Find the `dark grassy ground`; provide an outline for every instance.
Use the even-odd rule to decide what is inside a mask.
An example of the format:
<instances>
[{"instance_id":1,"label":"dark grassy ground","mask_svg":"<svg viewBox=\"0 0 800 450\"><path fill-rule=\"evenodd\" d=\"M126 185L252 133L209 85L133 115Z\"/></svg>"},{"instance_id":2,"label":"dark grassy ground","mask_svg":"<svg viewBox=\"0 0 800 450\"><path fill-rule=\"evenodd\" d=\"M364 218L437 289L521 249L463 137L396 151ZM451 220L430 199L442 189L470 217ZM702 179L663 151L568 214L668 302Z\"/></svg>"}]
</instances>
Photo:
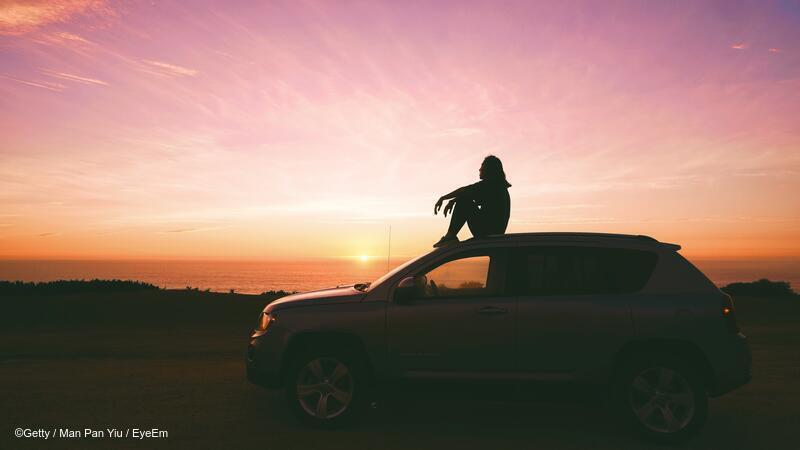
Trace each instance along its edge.
<instances>
[{"instance_id":1,"label":"dark grassy ground","mask_svg":"<svg viewBox=\"0 0 800 450\"><path fill-rule=\"evenodd\" d=\"M0 448L264 448L285 449L482 448L599 449L664 448L641 441L616 425L602 406L593 402L514 402L506 399L489 401L477 391L443 397L400 396L381 403L358 426L342 431L322 431L303 428L286 412L281 394L250 385L244 378L243 350L258 314L269 299L265 297L174 291L158 291L138 294L89 294L51 297L3 298L0 334ZM680 448L709 449L798 448L796 431L800 418L800 303L797 299L736 298L741 327L750 338L754 356L754 382L712 402L708 425L698 437ZM166 439L137 441L132 439L14 439L14 428L156 428L169 431Z\"/></svg>"}]
</instances>

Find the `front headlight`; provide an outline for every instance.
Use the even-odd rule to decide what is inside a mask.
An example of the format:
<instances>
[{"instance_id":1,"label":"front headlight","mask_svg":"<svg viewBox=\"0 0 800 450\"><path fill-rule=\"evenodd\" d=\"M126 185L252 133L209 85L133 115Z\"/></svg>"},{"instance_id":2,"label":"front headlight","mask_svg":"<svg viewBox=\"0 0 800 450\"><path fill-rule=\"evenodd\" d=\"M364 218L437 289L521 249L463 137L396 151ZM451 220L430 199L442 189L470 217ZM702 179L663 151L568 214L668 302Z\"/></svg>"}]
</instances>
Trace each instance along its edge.
<instances>
[{"instance_id":1,"label":"front headlight","mask_svg":"<svg viewBox=\"0 0 800 450\"><path fill-rule=\"evenodd\" d=\"M258 331L262 332L266 330L271 322L274 321L274 317L269 314L265 312L262 312L260 317L259 319L257 331Z\"/></svg>"}]
</instances>

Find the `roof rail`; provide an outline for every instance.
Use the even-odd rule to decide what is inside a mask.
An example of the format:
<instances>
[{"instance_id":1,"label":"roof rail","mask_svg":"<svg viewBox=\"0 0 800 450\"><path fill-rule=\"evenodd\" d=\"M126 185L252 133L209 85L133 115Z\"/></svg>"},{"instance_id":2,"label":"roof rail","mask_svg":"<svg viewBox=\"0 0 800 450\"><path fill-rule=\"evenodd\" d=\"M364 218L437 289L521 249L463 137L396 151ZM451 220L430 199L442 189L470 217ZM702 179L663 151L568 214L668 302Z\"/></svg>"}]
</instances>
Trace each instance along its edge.
<instances>
[{"instance_id":1,"label":"roof rail","mask_svg":"<svg viewBox=\"0 0 800 450\"><path fill-rule=\"evenodd\" d=\"M644 241L651 243L656 243L675 251L680 250L681 246L676 244L667 243L661 242L650 236L644 235L619 234L611 233L586 232L526 232L522 233L513 233L489 235L480 239L493 239L517 237L551 237L556 238L560 237L573 238L597 238L618 239Z\"/></svg>"},{"instance_id":2,"label":"roof rail","mask_svg":"<svg viewBox=\"0 0 800 450\"><path fill-rule=\"evenodd\" d=\"M516 233L498 234L485 236L489 238L514 237L594 237L603 238L626 239L634 239L645 240L654 242L658 242L655 238L645 235L637 235L593 232L524 232L522 233Z\"/></svg>"}]
</instances>

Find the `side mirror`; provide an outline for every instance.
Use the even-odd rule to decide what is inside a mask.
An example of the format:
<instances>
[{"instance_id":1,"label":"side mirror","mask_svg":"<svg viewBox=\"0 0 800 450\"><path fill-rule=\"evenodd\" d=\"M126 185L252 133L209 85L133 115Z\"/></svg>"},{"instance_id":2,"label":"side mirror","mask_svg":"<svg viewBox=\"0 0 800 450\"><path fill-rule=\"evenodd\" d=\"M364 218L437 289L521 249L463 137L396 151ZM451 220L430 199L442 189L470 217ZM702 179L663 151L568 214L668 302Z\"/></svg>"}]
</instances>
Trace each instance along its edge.
<instances>
[{"instance_id":1,"label":"side mirror","mask_svg":"<svg viewBox=\"0 0 800 450\"><path fill-rule=\"evenodd\" d=\"M418 297L421 291L420 286L424 286L426 282L426 278L424 275L419 277L407 277L400 281L395 290L394 299L399 302L406 302L414 298Z\"/></svg>"}]
</instances>

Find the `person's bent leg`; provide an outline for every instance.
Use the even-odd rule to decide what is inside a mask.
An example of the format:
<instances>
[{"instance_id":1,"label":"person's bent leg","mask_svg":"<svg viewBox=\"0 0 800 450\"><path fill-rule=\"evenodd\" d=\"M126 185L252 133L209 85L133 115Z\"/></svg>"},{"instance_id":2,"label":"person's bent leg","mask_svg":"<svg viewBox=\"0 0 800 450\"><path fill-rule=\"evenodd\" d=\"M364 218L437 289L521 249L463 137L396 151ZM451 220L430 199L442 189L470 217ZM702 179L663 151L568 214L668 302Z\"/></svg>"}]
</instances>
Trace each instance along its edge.
<instances>
[{"instance_id":1,"label":"person's bent leg","mask_svg":"<svg viewBox=\"0 0 800 450\"><path fill-rule=\"evenodd\" d=\"M455 237L464 225L469 220L476 215L476 206L474 202L469 200L463 201L456 201L454 208L452 212L450 224L446 236Z\"/></svg>"},{"instance_id":2,"label":"person's bent leg","mask_svg":"<svg viewBox=\"0 0 800 450\"><path fill-rule=\"evenodd\" d=\"M447 233L433 246L438 247L458 241L457 234L468 220L475 215L477 211L477 207L473 201L469 200L462 201L456 201L451 215L451 219Z\"/></svg>"},{"instance_id":3,"label":"person's bent leg","mask_svg":"<svg viewBox=\"0 0 800 450\"><path fill-rule=\"evenodd\" d=\"M486 236L492 234L497 234L492 232L492 228L488 225L485 217L479 214L475 214L467 219L467 224L470 230L474 237L479 237Z\"/></svg>"}]
</instances>

